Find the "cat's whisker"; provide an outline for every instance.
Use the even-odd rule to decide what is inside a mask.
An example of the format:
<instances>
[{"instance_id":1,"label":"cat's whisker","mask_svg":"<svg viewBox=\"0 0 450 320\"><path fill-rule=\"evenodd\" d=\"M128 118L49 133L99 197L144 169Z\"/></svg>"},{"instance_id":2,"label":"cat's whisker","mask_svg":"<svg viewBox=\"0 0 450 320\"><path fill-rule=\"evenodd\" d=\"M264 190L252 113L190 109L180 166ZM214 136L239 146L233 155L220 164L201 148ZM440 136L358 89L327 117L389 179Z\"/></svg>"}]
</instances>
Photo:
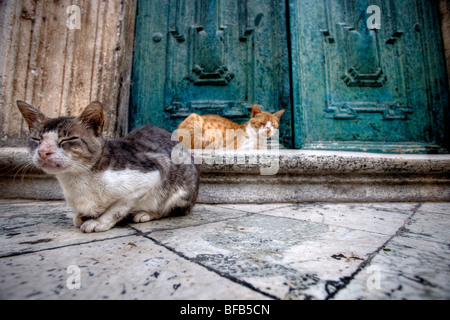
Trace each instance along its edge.
<instances>
[{"instance_id":1,"label":"cat's whisker","mask_svg":"<svg viewBox=\"0 0 450 320\"><path fill-rule=\"evenodd\" d=\"M28 169L30 168L30 164L23 164L19 166L17 167L19 168L14 168L17 170L15 170L16 172L13 178L13 181L15 181L16 177L19 176L21 177L21 182L23 182L26 174L27 174Z\"/></svg>"},{"instance_id":2,"label":"cat's whisker","mask_svg":"<svg viewBox=\"0 0 450 320\"><path fill-rule=\"evenodd\" d=\"M21 181L23 182L25 177L28 173L33 171L35 168L32 162L28 162L26 163L21 163L17 164L13 167L8 169L5 173L8 175L11 174L13 178L13 182L19 176L21 177Z\"/></svg>"}]
</instances>

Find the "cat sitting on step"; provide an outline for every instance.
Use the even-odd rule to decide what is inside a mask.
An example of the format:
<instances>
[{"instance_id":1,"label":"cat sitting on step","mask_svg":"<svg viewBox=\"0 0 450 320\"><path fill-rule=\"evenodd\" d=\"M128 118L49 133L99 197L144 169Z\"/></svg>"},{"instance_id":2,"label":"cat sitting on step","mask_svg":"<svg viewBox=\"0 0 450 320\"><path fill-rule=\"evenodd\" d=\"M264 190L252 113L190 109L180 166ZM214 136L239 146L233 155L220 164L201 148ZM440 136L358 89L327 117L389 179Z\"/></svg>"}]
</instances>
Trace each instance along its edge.
<instances>
[{"instance_id":1,"label":"cat sitting on step","mask_svg":"<svg viewBox=\"0 0 450 320\"><path fill-rule=\"evenodd\" d=\"M84 232L100 232L109 230L118 222L130 214L135 222L144 222L169 216L188 214L197 199L199 183L199 169L193 164L174 164L171 159L172 148L179 143L171 141L171 134L163 129L148 126L132 131L125 138L108 140L102 136L104 117L102 104L94 101L77 117L62 117L51 119L25 102L17 101L17 105L28 125L30 130L27 142L34 164L45 172L56 176L63 189L66 201L77 211L73 223Z\"/></svg>"},{"instance_id":2,"label":"cat sitting on step","mask_svg":"<svg viewBox=\"0 0 450 320\"><path fill-rule=\"evenodd\" d=\"M285 110L278 111L273 114L262 111L259 105L255 103L252 107L251 119L243 124L239 124L217 115L199 115L194 113L188 116L184 121L180 123L176 132L177 139L191 149L219 149L223 148L232 149L265 149L267 145L267 139L271 138L279 126L280 119Z\"/></svg>"}]
</instances>

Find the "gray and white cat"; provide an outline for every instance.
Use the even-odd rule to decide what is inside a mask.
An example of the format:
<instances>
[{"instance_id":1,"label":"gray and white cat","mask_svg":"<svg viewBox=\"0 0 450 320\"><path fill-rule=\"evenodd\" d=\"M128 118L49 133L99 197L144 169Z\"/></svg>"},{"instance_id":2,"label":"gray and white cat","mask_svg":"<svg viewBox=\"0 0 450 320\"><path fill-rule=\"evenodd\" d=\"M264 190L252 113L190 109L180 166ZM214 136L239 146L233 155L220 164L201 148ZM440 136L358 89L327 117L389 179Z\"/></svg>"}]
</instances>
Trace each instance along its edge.
<instances>
[{"instance_id":1,"label":"gray and white cat","mask_svg":"<svg viewBox=\"0 0 450 320\"><path fill-rule=\"evenodd\" d=\"M29 127L30 131L27 142L34 164L45 172L56 176L63 189L66 201L77 211L73 223L84 232L100 232L109 230L119 221L131 214L134 222L144 222L169 216L188 214L194 205L198 195L199 169L193 164L174 164L171 159L171 152L177 142L171 141L171 134L163 129L148 126L132 131L124 138L107 140L102 135L104 121L103 108L101 102L93 102L77 117L61 117L53 119L47 118L43 113L24 102L17 101L18 106Z\"/></svg>"}]
</instances>

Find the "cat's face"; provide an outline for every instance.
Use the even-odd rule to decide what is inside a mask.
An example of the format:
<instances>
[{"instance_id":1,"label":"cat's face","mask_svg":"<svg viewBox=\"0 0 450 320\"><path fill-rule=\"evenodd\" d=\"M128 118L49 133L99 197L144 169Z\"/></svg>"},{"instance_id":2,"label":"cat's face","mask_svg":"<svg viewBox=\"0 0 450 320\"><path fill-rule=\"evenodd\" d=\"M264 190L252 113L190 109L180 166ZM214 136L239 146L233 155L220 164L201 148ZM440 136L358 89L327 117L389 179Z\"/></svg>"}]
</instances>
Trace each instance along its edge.
<instances>
[{"instance_id":1,"label":"cat's face","mask_svg":"<svg viewBox=\"0 0 450 320\"><path fill-rule=\"evenodd\" d=\"M251 126L259 136L265 137L269 138L272 137L276 130L278 129L280 120L285 111L284 109L277 112L273 114L266 112L261 111L260 107L255 103L252 108L252 117L249 122Z\"/></svg>"},{"instance_id":2,"label":"cat's face","mask_svg":"<svg viewBox=\"0 0 450 320\"><path fill-rule=\"evenodd\" d=\"M99 158L104 141L102 136L103 124L103 109L101 104L97 102L91 103L83 112L79 117L61 117L53 119L48 118L41 112L22 101L18 101L17 105L28 125L29 125L30 131L27 142L32 158L34 164L45 172L51 174L57 174L71 172L78 172L90 170Z\"/></svg>"}]
</instances>

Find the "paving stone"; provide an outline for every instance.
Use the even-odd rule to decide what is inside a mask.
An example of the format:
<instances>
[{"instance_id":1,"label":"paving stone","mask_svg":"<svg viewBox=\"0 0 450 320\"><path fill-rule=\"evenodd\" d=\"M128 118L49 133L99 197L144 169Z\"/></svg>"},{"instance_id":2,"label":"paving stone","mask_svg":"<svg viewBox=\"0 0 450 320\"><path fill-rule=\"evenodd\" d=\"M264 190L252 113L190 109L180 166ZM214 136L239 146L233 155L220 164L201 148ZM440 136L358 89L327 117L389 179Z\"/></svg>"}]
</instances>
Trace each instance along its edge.
<instances>
[{"instance_id":1,"label":"paving stone","mask_svg":"<svg viewBox=\"0 0 450 320\"><path fill-rule=\"evenodd\" d=\"M72 218L73 210L62 201L13 201L15 202L0 200L0 215L1 219L0 234L0 242L3 244L0 248L0 256L10 255L36 251L74 244L100 240L134 234L136 231L124 225L114 228L106 233L97 233L85 234L73 225Z\"/></svg>"},{"instance_id":2,"label":"paving stone","mask_svg":"<svg viewBox=\"0 0 450 320\"><path fill-rule=\"evenodd\" d=\"M190 227L174 231L163 231L151 233L149 236L176 251L230 279L235 279L257 289L268 296L281 299L324 299L334 290L341 285L342 278L349 277L370 254L378 249L389 237L384 235L305 221L262 215L254 215L195 227Z\"/></svg>"},{"instance_id":3,"label":"paving stone","mask_svg":"<svg viewBox=\"0 0 450 320\"><path fill-rule=\"evenodd\" d=\"M191 226L197 226L209 223L247 215L248 213L242 210L235 210L212 205L203 204L199 205L196 205L188 216L172 217L159 220L155 220L148 223L130 223L131 227L144 233L154 232L155 231L169 229L176 229Z\"/></svg>"},{"instance_id":4,"label":"paving stone","mask_svg":"<svg viewBox=\"0 0 450 320\"><path fill-rule=\"evenodd\" d=\"M0 200L0 299L207 299L450 299L450 203L326 203L241 205L237 204L197 205L191 215L138 224L126 220L106 233L85 234L72 225L72 210L63 201ZM70 289L67 282L76 271L79 267L81 290Z\"/></svg>"},{"instance_id":5,"label":"paving stone","mask_svg":"<svg viewBox=\"0 0 450 320\"><path fill-rule=\"evenodd\" d=\"M283 217L307 221L333 226L337 226L359 230L385 234L394 234L402 225L411 213L415 206L408 204L393 204L390 206L384 206L381 204L363 204L359 203L353 204L335 204L318 203L314 204L297 204L282 208L282 210L267 210L261 213L268 215Z\"/></svg>"},{"instance_id":6,"label":"paving stone","mask_svg":"<svg viewBox=\"0 0 450 320\"><path fill-rule=\"evenodd\" d=\"M450 285L449 266L450 256L447 244L435 243L403 237L398 237L389 242L386 247L377 254L374 259L351 280L349 284L333 298L338 299L439 299L448 300L450 296Z\"/></svg>"},{"instance_id":7,"label":"paving stone","mask_svg":"<svg viewBox=\"0 0 450 320\"><path fill-rule=\"evenodd\" d=\"M401 233L390 241L386 245L374 258L368 266L355 277L348 286L337 295L336 299L450 299L450 249L449 245L450 235L450 221L448 213L449 204L423 204L412 217Z\"/></svg>"},{"instance_id":8,"label":"paving stone","mask_svg":"<svg viewBox=\"0 0 450 320\"><path fill-rule=\"evenodd\" d=\"M292 206L292 204L290 203L283 203L277 204L267 203L265 204L217 204L216 206L220 208L227 208L239 211L241 211L253 213L260 213L266 211L273 211L280 208Z\"/></svg>"},{"instance_id":9,"label":"paving stone","mask_svg":"<svg viewBox=\"0 0 450 320\"><path fill-rule=\"evenodd\" d=\"M38 253L9 257L0 259L0 299L193 299L236 299L265 299L266 297L254 291L226 279L155 244L147 238L135 236L129 236L120 238L100 241L42 251ZM74 269L67 269L71 266L78 268L80 289L73 288L77 282Z\"/></svg>"},{"instance_id":10,"label":"paving stone","mask_svg":"<svg viewBox=\"0 0 450 320\"><path fill-rule=\"evenodd\" d=\"M444 202L446 203L424 203L419 207L418 212L427 212L431 213L433 212L435 213L450 214L450 203L448 202Z\"/></svg>"}]
</instances>

